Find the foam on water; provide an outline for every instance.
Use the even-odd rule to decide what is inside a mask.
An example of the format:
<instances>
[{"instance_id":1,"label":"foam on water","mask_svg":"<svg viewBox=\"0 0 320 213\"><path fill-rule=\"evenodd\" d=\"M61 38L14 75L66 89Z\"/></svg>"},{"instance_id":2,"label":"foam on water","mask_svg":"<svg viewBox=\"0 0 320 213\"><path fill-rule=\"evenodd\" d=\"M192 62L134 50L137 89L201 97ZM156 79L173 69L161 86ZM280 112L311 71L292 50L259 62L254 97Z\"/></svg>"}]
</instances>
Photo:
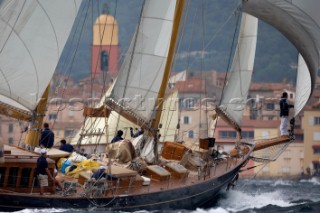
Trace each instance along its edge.
<instances>
[{"instance_id":1,"label":"foam on water","mask_svg":"<svg viewBox=\"0 0 320 213\"><path fill-rule=\"evenodd\" d=\"M273 186L290 186L294 184L292 181L286 180L277 180L272 184L270 185Z\"/></svg>"},{"instance_id":2,"label":"foam on water","mask_svg":"<svg viewBox=\"0 0 320 213\"><path fill-rule=\"evenodd\" d=\"M218 208L214 208L206 210L202 209L200 209L200 208L194 211L189 212L192 213L229 213L226 209L219 207Z\"/></svg>"},{"instance_id":3,"label":"foam on water","mask_svg":"<svg viewBox=\"0 0 320 213\"><path fill-rule=\"evenodd\" d=\"M259 209L269 205L272 205L282 207L287 207L292 206L298 204L293 204L288 200L287 200L285 195L280 192L282 191L265 192L261 192L253 193L251 194L234 190L236 191L230 191L226 197L226 199L223 199L218 202L218 206L223 206L227 211L234 212L246 210L251 209Z\"/></svg>"},{"instance_id":4,"label":"foam on water","mask_svg":"<svg viewBox=\"0 0 320 213\"><path fill-rule=\"evenodd\" d=\"M26 209L14 212L17 213L47 213L51 212L49 213L55 213L66 212L69 210L65 209L58 209L53 208L49 209Z\"/></svg>"},{"instance_id":5,"label":"foam on water","mask_svg":"<svg viewBox=\"0 0 320 213\"><path fill-rule=\"evenodd\" d=\"M314 185L320 185L320 178L316 177L312 177L311 179L306 179L300 180L300 182L305 183L312 183Z\"/></svg>"}]
</instances>

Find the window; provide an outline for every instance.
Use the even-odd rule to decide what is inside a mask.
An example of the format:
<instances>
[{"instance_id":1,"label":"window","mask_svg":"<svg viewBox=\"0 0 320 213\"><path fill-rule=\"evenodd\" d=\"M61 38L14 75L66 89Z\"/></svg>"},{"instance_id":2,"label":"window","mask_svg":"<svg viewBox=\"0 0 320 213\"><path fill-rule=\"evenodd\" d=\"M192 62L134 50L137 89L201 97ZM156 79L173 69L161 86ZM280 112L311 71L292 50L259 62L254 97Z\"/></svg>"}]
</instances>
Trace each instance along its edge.
<instances>
[{"instance_id":1,"label":"window","mask_svg":"<svg viewBox=\"0 0 320 213\"><path fill-rule=\"evenodd\" d=\"M2 187L4 182L5 173L6 171L6 167L0 167L0 187Z\"/></svg>"},{"instance_id":2,"label":"window","mask_svg":"<svg viewBox=\"0 0 320 213\"><path fill-rule=\"evenodd\" d=\"M243 138L252 139L254 138L254 132L252 131L244 131L243 130L242 135Z\"/></svg>"},{"instance_id":3,"label":"window","mask_svg":"<svg viewBox=\"0 0 320 213\"><path fill-rule=\"evenodd\" d=\"M313 161L312 164L313 162L313 166L314 170L319 170L320 169L320 165L318 161Z\"/></svg>"},{"instance_id":4,"label":"window","mask_svg":"<svg viewBox=\"0 0 320 213\"><path fill-rule=\"evenodd\" d=\"M314 125L320 125L320 117L314 117Z\"/></svg>"},{"instance_id":5,"label":"window","mask_svg":"<svg viewBox=\"0 0 320 213\"><path fill-rule=\"evenodd\" d=\"M64 133L65 137L72 137L74 132L74 130L65 130Z\"/></svg>"},{"instance_id":6,"label":"window","mask_svg":"<svg viewBox=\"0 0 320 213\"><path fill-rule=\"evenodd\" d=\"M9 171L8 181L7 185L13 187L17 186L16 185L17 179L19 168L17 167L11 167Z\"/></svg>"},{"instance_id":7,"label":"window","mask_svg":"<svg viewBox=\"0 0 320 213\"><path fill-rule=\"evenodd\" d=\"M267 103L266 105L266 109L269 110L274 110L275 108L275 107L274 103Z\"/></svg>"},{"instance_id":8,"label":"window","mask_svg":"<svg viewBox=\"0 0 320 213\"><path fill-rule=\"evenodd\" d=\"M190 109L194 107L195 105L195 99L191 98L187 98L183 100L184 106L186 109Z\"/></svg>"},{"instance_id":9,"label":"window","mask_svg":"<svg viewBox=\"0 0 320 213\"><path fill-rule=\"evenodd\" d=\"M304 135L302 134L295 134L295 141L303 141L304 139Z\"/></svg>"},{"instance_id":10,"label":"window","mask_svg":"<svg viewBox=\"0 0 320 213\"><path fill-rule=\"evenodd\" d=\"M13 124L11 123L9 123L8 128L8 132L11 133L13 132L14 128Z\"/></svg>"},{"instance_id":11,"label":"window","mask_svg":"<svg viewBox=\"0 0 320 213\"><path fill-rule=\"evenodd\" d=\"M219 131L219 138L226 139L235 139L237 135L236 132L237 131Z\"/></svg>"},{"instance_id":12,"label":"window","mask_svg":"<svg viewBox=\"0 0 320 213\"><path fill-rule=\"evenodd\" d=\"M8 138L8 143L9 145L13 145L14 139L11 137Z\"/></svg>"},{"instance_id":13,"label":"window","mask_svg":"<svg viewBox=\"0 0 320 213\"><path fill-rule=\"evenodd\" d=\"M109 57L107 51L102 51L101 54L101 62L100 67L102 71L108 71L108 65Z\"/></svg>"},{"instance_id":14,"label":"window","mask_svg":"<svg viewBox=\"0 0 320 213\"><path fill-rule=\"evenodd\" d=\"M57 118L57 114L53 113L51 114L49 114L49 120L52 121L56 120Z\"/></svg>"},{"instance_id":15,"label":"window","mask_svg":"<svg viewBox=\"0 0 320 213\"><path fill-rule=\"evenodd\" d=\"M192 130L188 132L188 137L190 138L194 138L194 130L193 132Z\"/></svg>"},{"instance_id":16,"label":"window","mask_svg":"<svg viewBox=\"0 0 320 213\"><path fill-rule=\"evenodd\" d=\"M188 116L184 116L183 119L183 123L185 124L189 124L189 117Z\"/></svg>"},{"instance_id":17,"label":"window","mask_svg":"<svg viewBox=\"0 0 320 213\"><path fill-rule=\"evenodd\" d=\"M290 93L289 96L290 99L293 99L293 93Z\"/></svg>"},{"instance_id":18,"label":"window","mask_svg":"<svg viewBox=\"0 0 320 213\"><path fill-rule=\"evenodd\" d=\"M320 154L320 145L314 145L313 147L312 145L313 151L313 153L316 154Z\"/></svg>"},{"instance_id":19,"label":"window","mask_svg":"<svg viewBox=\"0 0 320 213\"><path fill-rule=\"evenodd\" d=\"M316 141L320 141L320 132L314 132L313 135L313 140Z\"/></svg>"},{"instance_id":20,"label":"window","mask_svg":"<svg viewBox=\"0 0 320 213\"><path fill-rule=\"evenodd\" d=\"M22 168L21 177L20 186L23 187L28 187L29 183L30 174L32 170L31 168Z\"/></svg>"}]
</instances>

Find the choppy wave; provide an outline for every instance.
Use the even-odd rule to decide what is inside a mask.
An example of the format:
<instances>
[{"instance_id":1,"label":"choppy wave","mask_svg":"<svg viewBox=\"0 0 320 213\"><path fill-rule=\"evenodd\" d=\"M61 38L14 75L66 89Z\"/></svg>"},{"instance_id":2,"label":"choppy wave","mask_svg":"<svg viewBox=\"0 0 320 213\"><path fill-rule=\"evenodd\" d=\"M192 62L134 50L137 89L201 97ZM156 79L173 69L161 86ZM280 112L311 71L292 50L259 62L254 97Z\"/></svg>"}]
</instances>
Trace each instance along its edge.
<instances>
[{"instance_id":1,"label":"choppy wave","mask_svg":"<svg viewBox=\"0 0 320 213\"><path fill-rule=\"evenodd\" d=\"M232 191L230 192L229 192L226 198L218 202L219 207L220 206L224 206L224 207L227 211L234 212L246 210L251 209L260 209L266 206L271 205L282 207L287 207L295 205L288 200L285 197L281 192L282 191L266 192L262 192L258 191L255 193L247 193L240 191Z\"/></svg>"},{"instance_id":2,"label":"choppy wave","mask_svg":"<svg viewBox=\"0 0 320 213\"><path fill-rule=\"evenodd\" d=\"M52 208L50 209L26 209L14 212L17 213L58 213L71 211L67 209L58 209Z\"/></svg>"},{"instance_id":3,"label":"choppy wave","mask_svg":"<svg viewBox=\"0 0 320 213\"><path fill-rule=\"evenodd\" d=\"M320 185L320 177L313 177L310 179L303 179L299 181L302 183L311 183L315 185Z\"/></svg>"}]
</instances>

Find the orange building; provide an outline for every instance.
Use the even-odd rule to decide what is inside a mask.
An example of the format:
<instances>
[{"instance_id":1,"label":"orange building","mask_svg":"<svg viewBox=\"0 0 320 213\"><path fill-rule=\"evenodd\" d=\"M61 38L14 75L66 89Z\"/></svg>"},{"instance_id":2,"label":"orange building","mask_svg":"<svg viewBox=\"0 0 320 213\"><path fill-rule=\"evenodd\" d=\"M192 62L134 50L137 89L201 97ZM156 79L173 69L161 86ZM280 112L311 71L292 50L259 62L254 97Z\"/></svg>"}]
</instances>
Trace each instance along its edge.
<instances>
[{"instance_id":1,"label":"orange building","mask_svg":"<svg viewBox=\"0 0 320 213\"><path fill-rule=\"evenodd\" d=\"M118 71L119 48L118 33L118 26L116 21L114 17L108 14L102 14L97 18L95 23L93 27L93 41L91 51L91 78L99 77L103 73L107 73L114 77L117 75Z\"/></svg>"}]
</instances>

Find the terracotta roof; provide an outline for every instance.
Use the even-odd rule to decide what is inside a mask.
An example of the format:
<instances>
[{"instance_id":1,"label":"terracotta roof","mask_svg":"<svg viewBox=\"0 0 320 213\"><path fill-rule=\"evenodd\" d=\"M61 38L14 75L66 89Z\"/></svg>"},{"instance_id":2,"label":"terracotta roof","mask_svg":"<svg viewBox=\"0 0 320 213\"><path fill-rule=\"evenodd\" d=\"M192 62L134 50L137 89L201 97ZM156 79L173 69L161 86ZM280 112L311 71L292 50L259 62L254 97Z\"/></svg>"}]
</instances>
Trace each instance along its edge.
<instances>
[{"instance_id":1,"label":"terracotta roof","mask_svg":"<svg viewBox=\"0 0 320 213\"><path fill-rule=\"evenodd\" d=\"M251 83L250 88L250 90L262 90L271 91L269 90L273 91L278 90L291 89L293 88L292 85L291 85L287 83Z\"/></svg>"},{"instance_id":2,"label":"terracotta roof","mask_svg":"<svg viewBox=\"0 0 320 213\"><path fill-rule=\"evenodd\" d=\"M183 82L176 82L175 87L179 92L189 92L194 93L201 92L205 92L204 88L204 84L203 79L194 77L192 77Z\"/></svg>"}]
</instances>

